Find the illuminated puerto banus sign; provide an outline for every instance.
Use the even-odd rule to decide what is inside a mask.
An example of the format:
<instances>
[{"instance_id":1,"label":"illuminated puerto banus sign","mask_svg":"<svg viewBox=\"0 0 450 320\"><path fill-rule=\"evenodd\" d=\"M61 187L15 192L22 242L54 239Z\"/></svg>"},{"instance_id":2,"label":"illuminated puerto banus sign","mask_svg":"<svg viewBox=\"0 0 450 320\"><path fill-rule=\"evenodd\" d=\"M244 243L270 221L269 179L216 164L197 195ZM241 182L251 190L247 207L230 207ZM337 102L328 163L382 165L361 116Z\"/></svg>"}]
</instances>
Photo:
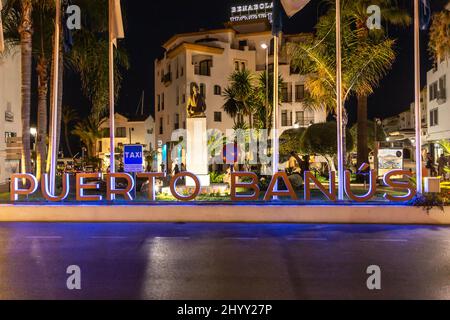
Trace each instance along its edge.
<instances>
[{"instance_id":1,"label":"illuminated puerto banus sign","mask_svg":"<svg viewBox=\"0 0 450 320\"><path fill-rule=\"evenodd\" d=\"M232 6L231 9L230 21L232 22L247 21L261 19L267 19L270 21L272 21L273 2L260 2L252 4L247 4Z\"/></svg>"},{"instance_id":2,"label":"illuminated puerto banus sign","mask_svg":"<svg viewBox=\"0 0 450 320\"><path fill-rule=\"evenodd\" d=\"M232 172L230 182L230 201L255 201L259 200L270 201L275 197L286 197L292 200L300 200L286 173L278 172L273 175L266 192L259 189L259 178L254 172ZM101 173L76 173L75 178L75 195L76 201L88 202L95 201L115 201L117 196L128 201L133 201L132 191L136 183L135 178L128 173L116 173L106 174L106 199L101 195L99 182L102 178ZM71 190L69 174L62 174L62 186L59 194L52 195L48 188L49 180L47 173L42 176L40 183L33 174L14 174L11 178L10 200L14 202L19 200L20 196L31 196L40 186L42 198L50 202L59 202L67 199ZM410 171L398 169L384 173L383 179L385 186L396 191L395 195L387 193L383 196L386 201L401 202L411 200L416 194L415 186L406 179L414 177ZM181 172L171 177L169 183L170 191L173 197L180 201L191 201L196 199L202 190L199 178L195 174L188 172ZM329 184L323 185L311 171L304 172L304 188L303 197L306 202L312 200L311 192L313 184L328 200L333 202L337 201L336 192L336 172L330 172ZM375 197L377 193L377 175L374 170L370 170L368 189L365 194L355 194L351 188L351 172L346 170L344 182L345 192L350 201L365 202ZM146 172L137 174L136 178L148 180L148 201L156 201L155 190L156 179L165 178L165 174L160 172ZM189 194L177 192L177 182L188 178L194 181L194 187L190 189ZM119 188L113 183L114 179L121 179L127 181ZM281 191L277 186L278 181L283 181L284 187ZM403 181L394 180L398 175L407 178ZM240 193L243 188L251 192L244 194ZM20 181L26 182L21 186ZM91 191L86 195L86 190Z\"/></svg>"}]
</instances>

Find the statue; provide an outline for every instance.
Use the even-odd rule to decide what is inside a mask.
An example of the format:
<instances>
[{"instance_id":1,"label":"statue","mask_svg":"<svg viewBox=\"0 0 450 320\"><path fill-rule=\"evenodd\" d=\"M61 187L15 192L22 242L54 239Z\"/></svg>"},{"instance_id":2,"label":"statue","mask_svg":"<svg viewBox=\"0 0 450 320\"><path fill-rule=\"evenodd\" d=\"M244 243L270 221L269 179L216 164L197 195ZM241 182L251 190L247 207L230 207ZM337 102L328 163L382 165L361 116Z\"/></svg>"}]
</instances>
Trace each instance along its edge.
<instances>
[{"instance_id":1,"label":"statue","mask_svg":"<svg viewBox=\"0 0 450 320\"><path fill-rule=\"evenodd\" d=\"M190 96L187 105L187 112L188 118L202 118L206 117L205 113L206 109L206 105L205 100L203 96L200 92L199 87L197 83L193 82L190 87Z\"/></svg>"}]
</instances>

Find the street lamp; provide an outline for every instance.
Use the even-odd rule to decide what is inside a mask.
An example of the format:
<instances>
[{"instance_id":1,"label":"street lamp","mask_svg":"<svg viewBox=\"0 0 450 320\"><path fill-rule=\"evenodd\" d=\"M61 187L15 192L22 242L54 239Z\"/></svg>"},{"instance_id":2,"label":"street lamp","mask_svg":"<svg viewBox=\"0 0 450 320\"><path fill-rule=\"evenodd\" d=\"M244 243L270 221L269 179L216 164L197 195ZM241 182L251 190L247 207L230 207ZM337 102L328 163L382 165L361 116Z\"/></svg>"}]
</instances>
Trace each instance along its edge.
<instances>
[{"instance_id":1,"label":"street lamp","mask_svg":"<svg viewBox=\"0 0 450 320\"><path fill-rule=\"evenodd\" d=\"M37 129L35 127L31 127L30 130L30 134L33 138L33 151L36 151L36 145Z\"/></svg>"},{"instance_id":2,"label":"street lamp","mask_svg":"<svg viewBox=\"0 0 450 320\"><path fill-rule=\"evenodd\" d=\"M265 50L266 56L265 63L266 81L265 96L266 116L266 122L267 120L267 116L269 108L269 84L269 72L268 68L269 56L269 48L268 44L264 43L260 43L262 44L260 45L263 50Z\"/></svg>"},{"instance_id":3,"label":"street lamp","mask_svg":"<svg viewBox=\"0 0 450 320\"><path fill-rule=\"evenodd\" d=\"M374 121L374 140L375 144L374 149L374 169L376 173L376 174L378 178L378 152L379 148L378 139L378 126L380 126L382 122L381 121L379 118L375 118Z\"/></svg>"},{"instance_id":4,"label":"street lamp","mask_svg":"<svg viewBox=\"0 0 450 320\"><path fill-rule=\"evenodd\" d=\"M266 43L262 43L261 46L262 49L266 51L266 63L265 67L266 73L266 107L268 110L269 106L269 101L268 103L269 96L268 98L269 92L269 87L268 89L269 83L269 67L268 69L269 61L269 47Z\"/></svg>"}]
</instances>

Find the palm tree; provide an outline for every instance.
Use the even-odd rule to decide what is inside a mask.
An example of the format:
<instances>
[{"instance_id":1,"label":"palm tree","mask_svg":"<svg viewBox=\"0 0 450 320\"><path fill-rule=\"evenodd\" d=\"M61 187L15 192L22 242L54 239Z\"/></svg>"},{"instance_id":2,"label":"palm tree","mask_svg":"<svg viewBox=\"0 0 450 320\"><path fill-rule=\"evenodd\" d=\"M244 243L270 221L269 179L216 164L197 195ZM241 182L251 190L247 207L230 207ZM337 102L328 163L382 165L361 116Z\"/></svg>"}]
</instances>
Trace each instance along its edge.
<instances>
[{"instance_id":1,"label":"palm tree","mask_svg":"<svg viewBox=\"0 0 450 320\"><path fill-rule=\"evenodd\" d=\"M61 46L59 65L58 96L57 143L55 148L59 148L62 117L63 77L64 67L66 66L79 74L81 79L83 91L92 103L92 111L98 119L107 108L109 88L108 75L109 68L107 54L108 56L108 0L102 0L94 1L86 0L75 0L73 3L83 8L83 29L76 31L73 35L73 47L69 52L65 52ZM124 49L116 50L115 61L115 94L117 98L121 83L121 70L129 68L128 58Z\"/></svg>"},{"instance_id":2,"label":"palm tree","mask_svg":"<svg viewBox=\"0 0 450 320\"><path fill-rule=\"evenodd\" d=\"M22 121L22 173L31 173L31 159L30 136L30 123L31 101L31 91L32 57L32 16L33 2L30 0L22 0L20 4L21 14L21 23L19 29L21 49L21 63L22 93L21 113Z\"/></svg>"},{"instance_id":3,"label":"palm tree","mask_svg":"<svg viewBox=\"0 0 450 320\"><path fill-rule=\"evenodd\" d=\"M361 30L357 28L355 19L344 8L342 18L342 73L343 102L347 101L352 94L361 97L370 95L383 77L391 67L395 57L394 47L395 41L380 34L376 37L361 37ZM335 42L335 10L331 8L325 15L320 18L316 27L315 37L305 38L305 42L288 44L288 50L292 56L292 65L308 76L305 83L309 95L307 104L311 105L317 108L325 108L333 112L336 110L336 77L335 73L336 67ZM346 111L343 118L347 119Z\"/></svg>"},{"instance_id":4,"label":"palm tree","mask_svg":"<svg viewBox=\"0 0 450 320\"><path fill-rule=\"evenodd\" d=\"M269 73L268 76L268 80L266 77L267 73L265 71L258 76L257 83L255 90L255 110L256 120L255 127L259 129L267 129L269 136L273 125L273 74ZM281 103L281 85L279 88L279 103ZM279 83L283 83L283 78L279 74ZM268 88L265 86L268 85Z\"/></svg>"},{"instance_id":5,"label":"palm tree","mask_svg":"<svg viewBox=\"0 0 450 320\"><path fill-rule=\"evenodd\" d=\"M446 10L446 11L439 12L434 15L433 18L432 24L430 28L430 32L429 51L433 58L436 63L450 56L450 31L449 27L450 23L450 11Z\"/></svg>"},{"instance_id":6,"label":"palm tree","mask_svg":"<svg viewBox=\"0 0 450 320\"><path fill-rule=\"evenodd\" d=\"M70 134L69 129L69 125L73 122L79 119L78 116L77 112L72 108L68 106L65 106L62 111L62 122L64 126L64 134L66 147L71 157L73 157L73 153L70 146L69 136Z\"/></svg>"},{"instance_id":7,"label":"palm tree","mask_svg":"<svg viewBox=\"0 0 450 320\"><path fill-rule=\"evenodd\" d=\"M100 129L101 124L104 122L104 118L100 120L96 115L92 114L89 117L82 120L77 123L72 131L72 133L80 138L81 142L86 146L87 150L88 158L94 158L96 155L96 141L102 137L102 132Z\"/></svg>"},{"instance_id":8,"label":"palm tree","mask_svg":"<svg viewBox=\"0 0 450 320\"><path fill-rule=\"evenodd\" d=\"M244 115L248 117L248 124L249 128L253 127L252 119L254 110L254 86L253 88L254 77L249 70L244 70L240 71L236 71L232 73L229 79L230 83L230 89L233 94L235 100L239 103L241 107L239 111Z\"/></svg>"},{"instance_id":9,"label":"palm tree","mask_svg":"<svg viewBox=\"0 0 450 320\"><path fill-rule=\"evenodd\" d=\"M370 5L378 5L381 9L381 15L385 24L389 24L399 26L408 26L411 22L411 16L404 10L398 8L396 1L390 0L354 0L346 3L343 9L343 17L348 16L348 20L354 22L358 42L363 43L370 37L375 40L384 38L385 31L383 28L370 31L367 25L368 16L367 9ZM365 91L356 93L357 101L357 126L358 130L357 139L357 165L358 167L364 163L368 163L368 108L368 95Z\"/></svg>"},{"instance_id":10,"label":"palm tree","mask_svg":"<svg viewBox=\"0 0 450 320\"><path fill-rule=\"evenodd\" d=\"M235 125L241 120L240 117L243 107L242 103L241 102L237 100L236 94L233 88L232 87L228 87L224 89L223 97L225 101L225 102L222 108L225 112L227 114L233 119L234 125Z\"/></svg>"},{"instance_id":11,"label":"palm tree","mask_svg":"<svg viewBox=\"0 0 450 320\"><path fill-rule=\"evenodd\" d=\"M45 0L34 4L33 19L34 37L33 42L36 46L33 51L33 55L36 61L36 72L38 80L37 134L36 149L36 176L39 180L41 175L46 172L47 147L48 127L48 114L47 110L48 106L48 91L50 58L52 50L52 44L54 13L54 1Z\"/></svg>"},{"instance_id":12,"label":"palm tree","mask_svg":"<svg viewBox=\"0 0 450 320\"><path fill-rule=\"evenodd\" d=\"M88 0L76 0L73 2L84 9L84 17L86 21L86 26L73 34L74 45L69 54L65 55L65 59L69 67L80 75L83 92L90 101L92 105L92 111L98 116L104 112L107 108L109 100L109 76L108 49L109 45L108 30L108 0L102 0L94 1ZM118 97L122 81L121 70L128 69L129 65L128 57L124 48L118 48L115 52L114 62L115 64L114 73L115 81L115 96Z\"/></svg>"}]
</instances>

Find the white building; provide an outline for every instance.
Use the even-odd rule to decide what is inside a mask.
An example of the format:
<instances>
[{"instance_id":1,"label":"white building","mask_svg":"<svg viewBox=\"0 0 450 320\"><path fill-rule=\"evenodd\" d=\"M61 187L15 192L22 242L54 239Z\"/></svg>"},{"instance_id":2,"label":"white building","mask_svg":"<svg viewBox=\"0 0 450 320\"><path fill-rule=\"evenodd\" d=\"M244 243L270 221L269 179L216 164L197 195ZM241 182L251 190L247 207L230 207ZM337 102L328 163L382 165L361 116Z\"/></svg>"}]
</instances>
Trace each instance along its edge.
<instances>
[{"instance_id":1,"label":"white building","mask_svg":"<svg viewBox=\"0 0 450 320\"><path fill-rule=\"evenodd\" d=\"M404 131L411 131L415 132L415 103L413 102L409 105L409 109L406 110L396 115L382 120L383 129L389 134L396 133ZM427 89L425 86L421 91L420 97L421 111L421 119L422 135L425 140L427 133L428 129L427 122ZM414 133L411 137L415 137Z\"/></svg>"},{"instance_id":2,"label":"white building","mask_svg":"<svg viewBox=\"0 0 450 320\"><path fill-rule=\"evenodd\" d=\"M16 48L3 57L0 56L0 148L0 186L5 184L12 173L16 173L20 171L21 139L22 133L21 128L21 60L20 49Z\"/></svg>"},{"instance_id":3,"label":"white building","mask_svg":"<svg viewBox=\"0 0 450 320\"><path fill-rule=\"evenodd\" d=\"M155 139L154 120L152 116L137 116L129 118L118 113L115 113L115 140L116 150L127 144L140 144L144 146L144 151L151 151L155 150ZM109 166L110 150L110 140L109 121L107 120L101 124L100 129L102 129L102 133L103 138L97 141L96 151L99 158L103 159L105 168ZM154 165L152 162L150 166Z\"/></svg>"},{"instance_id":4,"label":"white building","mask_svg":"<svg viewBox=\"0 0 450 320\"><path fill-rule=\"evenodd\" d=\"M436 67L427 73L428 97L428 104L427 108L428 120L428 129L427 140L431 145L431 151L435 156L437 158L441 152L439 147L436 143L442 140L450 140L450 101L447 96L448 92L450 92L450 59L442 60Z\"/></svg>"},{"instance_id":5,"label":"white building","mask_svg":"<svg viewBox=\"0 0 450 320\"><path fill-rule=\"evenodd\" d=\"M194 82L198 84L206 102L207 129L218 129L224 134L234 126L233 119L226 114L221 107L224 105L223 90L229 85L228 78L236 70L247 69L255 73L263 72L266 67L266 50L261 47L263 43L269 46L269 69L273 68L273 55L271 27L267 20L259 20L251 23L230 23L223 29L196 32L175 35L162 46L165 50L164 57L155 61L155 119L156 139L162 148L162 160L166 165L170 163L169 150L172 146L171 136L173 131L180 128L186 129L186 103L190 93L190 85ZM286 54L281 54L280 61L280 74L284 81L281 85L283 103L279 109L280 129L279 135L285 130L297 127L306 127L313 123L326 122L326 112L307 109L301 104L305 94L304 83L305 77L292 72ZM302 35L284 35L283 40L283 45L290 41L301 41Z\"/></svg>"},{"instance_id":6,"label":"white building","mask_svg":"<svg viewBox=\"0 0 450 320\"><path fill-rule=\"evenodd\" d=\"M405 167L414 167L411 165L415 159L414 149L415 145L415 104L413 101L410 105L408 110L404 111L397 115L382 120L383 129L387 135L387 140L380 145L384 148L402 148L405 162ZM423 144L425 144L428 129L427 122L427 89L425 86L421 91L420 99L421 109L421 131Z\"/></svg>"}]
</instances>

